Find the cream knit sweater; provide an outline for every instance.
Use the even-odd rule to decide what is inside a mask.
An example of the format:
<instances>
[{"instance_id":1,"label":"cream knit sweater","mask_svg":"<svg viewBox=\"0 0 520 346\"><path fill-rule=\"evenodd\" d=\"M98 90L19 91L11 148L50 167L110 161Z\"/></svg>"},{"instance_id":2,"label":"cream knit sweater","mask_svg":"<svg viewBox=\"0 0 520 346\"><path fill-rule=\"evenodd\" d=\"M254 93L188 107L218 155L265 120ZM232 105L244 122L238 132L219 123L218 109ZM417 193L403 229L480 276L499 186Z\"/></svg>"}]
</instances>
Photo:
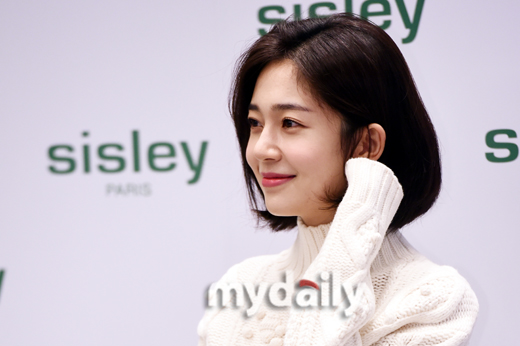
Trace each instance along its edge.
<instances>
[{"instance_id":1,"label":"cream knit sweater","mask_svg":"<svg viewBox=\"0 0 520 346\"><path fill-rule=\"evenodd\" d=\"M223 306L208 308L198 327L199 345L217 346L240 345L270 345L274 346L337 345L365 346L372 345L441 345L445 346L466 345L478 312L477 298L465 279L452 267L434 264L415 250L403 237L400 232L385 234L403 196L401 187L392 171L378 162L361 158L348 160L346 167L346 174L349 186L331 224L308 227L299 218L297 239L292 247L279 254L250 258L230 268L218 283L258 289L249 295L265 296L257 311L249 310L252 300L242 308L231 305L231 300L239 302L237 293L233 299L223 296ZM307 292L307 302L321 292L321 306L302 307L301 301L288 307L278 307L282 298L275 290L272 296L266 291L284 281L286 275L297 283L302 279L321 284L320 289L295 286L295 292ZM215 294L211 293L209 299L215 299ZM345 292L335 295L329 292Z\"/></svg>"}]
</instances>

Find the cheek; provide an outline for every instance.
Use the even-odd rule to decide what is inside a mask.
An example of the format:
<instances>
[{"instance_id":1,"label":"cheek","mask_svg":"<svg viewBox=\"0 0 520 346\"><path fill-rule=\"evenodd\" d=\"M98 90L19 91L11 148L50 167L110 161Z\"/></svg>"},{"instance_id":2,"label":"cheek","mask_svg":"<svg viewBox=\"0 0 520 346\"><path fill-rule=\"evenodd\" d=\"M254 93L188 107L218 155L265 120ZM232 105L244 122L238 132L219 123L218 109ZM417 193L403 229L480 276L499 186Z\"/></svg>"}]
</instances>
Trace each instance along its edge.
<instances>
[{"instance_id":1,"label":"cheek","mask_svg":"<svg viewBox=\"0 0 520 346\"><path fill-rule=\"evenodd\" d=\"M340 151L334 146L317 146L308 147L304 150L299 150L297 155L292 156L294 165L299 167L300 173L305 173L307 187L318 194L326 189L331 189L334 191L340 190L346 186L346 179L344 175L344 158Z\"/></svg>"},{"instance_id":2,"label":"cheek","mask_svg":"<svg viewBox=\"0 0 520 346\"><path fill-rule=\"evenodd\" d=\"M335 154L331 153L328 157L328 163L323 167L327 167L326 172L327 176L325 179L327 188L334 194L346 190L347 184L345 173L345 162L342 153L339 152Z\"/></svg>"},{"instance_id":3,"label":"cheek","mask_svg":"<svg viewBox=\"0 0 520 346\"><path fill-rule=\"evenodd\" d=\"M332 167L337 168L341 163L342 158L334 152L336 152L335 148L324 145L317 141L307 141L309 142L298 143L290 147L287 146L285 151L287 160L295 167L298 167L298 170L304 171L308 174L314 173L319 176L326 175Z\"/></svg>"},{"instance_id":4,"label":"cheek","mask_svg":"<svg viewBox=\"0 0 520 346\"><path fill-rule=\"evenodd\" d=\"M254 156L253 149L253 145L250 140L247 145L246 150L246 160L251 169L256 172L256 160Z\"/></svg>"}]
</instances>

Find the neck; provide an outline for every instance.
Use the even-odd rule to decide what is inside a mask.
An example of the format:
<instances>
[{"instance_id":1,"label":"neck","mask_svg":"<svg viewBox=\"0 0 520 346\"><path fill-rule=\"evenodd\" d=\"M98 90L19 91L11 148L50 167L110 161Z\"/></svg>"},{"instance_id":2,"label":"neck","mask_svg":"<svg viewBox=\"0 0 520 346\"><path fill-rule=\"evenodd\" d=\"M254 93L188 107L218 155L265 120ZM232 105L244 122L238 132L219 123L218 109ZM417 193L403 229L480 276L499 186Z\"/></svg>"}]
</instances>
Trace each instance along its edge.
<instances>
[{"instance_id":1,"label":"neck","mask_svg":"<svg viewBox=\"0 0 520 346\"><path fill-rule=\"evenodd\" d=\"M316 226L309 226L298 216L298 233L295 242L289 251L283 257L278 270L283 271L292 270L294 274L294 279L299 280L303 275L309 266L318 254L324 242L330 226L330 222L325 224L320 224Z\"/></svg>"},{"instance_id":2,"label":"neck","mask_svg":"<svg viewBox=\"0 0 520 346\"><path fill-rule=\"evenodd\" d=\"M335 215L336 211L336 209L330 209L326 210L321 210L319 214L312 216L314 217L306 216L305 219L302 217L298 217L299 222L298 224L299 228L301 223L303 225L306 227L317 227L323 225L330 224L332 221Z\"/></svg>"},{"instance_id":3,"label":"neck","mask_svg":"<svg viewBox=\"0 0 520 346\"><path fill-rule=\"evenodd\" d=\"M298 232L297 237L293 245L288 251L284 253L277 267L277 271L284 272L290 270L294 272L294 280L299 281L302 277L309 266L318 254L325 240L330 227L331 223L323 224L316 226L309 226L305 224L301 218L298 218ZM409 244L399 231L386 235L380 250L373 262L371 268L373 273L385 270L388 266L392 266L395 262L418 254L416 250Z\"/></svg>"}]
</instances>

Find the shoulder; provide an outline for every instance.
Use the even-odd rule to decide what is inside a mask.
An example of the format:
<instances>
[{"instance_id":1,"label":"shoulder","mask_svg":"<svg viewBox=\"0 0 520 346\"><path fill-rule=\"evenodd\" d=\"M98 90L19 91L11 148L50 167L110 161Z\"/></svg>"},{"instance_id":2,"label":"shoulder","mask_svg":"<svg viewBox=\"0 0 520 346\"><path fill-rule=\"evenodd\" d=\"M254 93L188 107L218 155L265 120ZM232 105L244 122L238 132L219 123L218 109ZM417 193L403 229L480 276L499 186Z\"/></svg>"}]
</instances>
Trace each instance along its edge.
<instances>
[{"instance_id":1,"label":"shoulder","mask_svg":"<svg viewBox=\"0 0 520 346\"><path fill-rule=\"evenodd\" d=\"M228 330L233 322L238 315L231 312L235 311L223 308L228 305L232 301L231 291L237 287L236 285L246 282L255 282L259 274L263 272L266 267L280 255L266 255L248 258L230 267L220 279L209 286L206 293L207 297L207 308L202 319L198 325L199 345L205 345L208 335L210 327L219 316L222 315L215 328L219 329L223 325L228 326L224 329ZM217 293L220 289L222 295L220 303L218 303ZM225 334L218 332L219 338Z\"/></svg>"},{"instance_id":2,"label":"shoulder","mask_svg":"<svg viewBox=\"0 0 520 346\"><path fill-rule=\"evenodd\" d=\"M252 257L245 259L229 268L219 281L228 282L255 282L257 277L271 264L277 261L287 250L283 250L280 254L272 255L264 255Z\"/></svg>"},{"instance_id":3,"label":"shoulder","mask_svg":"<svg viewBox=\"0 0 520 346\"><path fill-rule=\"evenodd\" d=\"M459 345L468 339L478 314L479 306L477 298L467 280L453 267L436 264L416 252L415 255L400 263L389 272L387 281L383 290L379 290L378 304L379 308L374 317L364 328L364 337L368 338L368 345L384 337L386 342L413 339L419 339L426 343L434 339L445 345ZM374 288L378 296L377 278L374 283ZM438 343L427 343L434 345Z\"/></svg>"},{"instance_id":4,"label":"shoulder","mask_svg":"<svg viewBox=\"0 0 520 346\"><path fill-rule=\"evenodd\" d=\"M463 305L468 318L474 320L478 311L478 302L476 296L465 278L455 269L449 266L439 266L427 260L423 260L419 262L410 264L414 271L405 270L397 279L397 284L403 288L391 298L385 310L385 323L390 324L400 324L412 322L421 323L434 323L443 321L453 315Z\"/></svg>"}]
</instances>

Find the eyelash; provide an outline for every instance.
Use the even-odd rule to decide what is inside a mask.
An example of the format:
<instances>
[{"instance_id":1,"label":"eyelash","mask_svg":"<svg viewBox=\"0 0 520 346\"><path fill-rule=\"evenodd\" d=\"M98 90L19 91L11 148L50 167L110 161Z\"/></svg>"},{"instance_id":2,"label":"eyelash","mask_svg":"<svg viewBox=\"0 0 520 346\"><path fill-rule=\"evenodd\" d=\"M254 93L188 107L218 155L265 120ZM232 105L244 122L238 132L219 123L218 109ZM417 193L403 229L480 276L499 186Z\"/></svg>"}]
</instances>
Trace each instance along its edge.
<instances>
[{"instance_id":1,"label":"eyelash","mask_svg":"<svg viewBox=\"0 0 520 346\"><path fill-rule=\"evenodd\" d=\"M284 118L282 122L283 123L283 127L290 128L299 126L302 125L297 122L293 120L288 118ZM294 124L293 126L286 126L288 121L289 122L290 122Z\"/></svg>"},{"instance_id":2,"label":"eyelash","mask_svg":"<svg viewBox=\"0 0 520 346\"><path fill-rule=\"evenodd\" d=\"M282 126L285 128L290 128L294 127L301 126L301 124L292 119L286 118L285 117L282 121ZM248 118L249 127L251 128L260 126L260 124L258 120L252 118ZM288 123L292 123L292 126L288 126Z\"/></svg>"},{"instance_id":3,"label":"eyelash","mask_svg":"<svg viewBox=\"0 0 520 346\"><path fill-rule=\"evenodd\" d=\"M257 127L259 126L259 122L257 120L252 118L248 118L247 121L248 119L249 126L250 128Z\"/></svg>"}]
</instances>

